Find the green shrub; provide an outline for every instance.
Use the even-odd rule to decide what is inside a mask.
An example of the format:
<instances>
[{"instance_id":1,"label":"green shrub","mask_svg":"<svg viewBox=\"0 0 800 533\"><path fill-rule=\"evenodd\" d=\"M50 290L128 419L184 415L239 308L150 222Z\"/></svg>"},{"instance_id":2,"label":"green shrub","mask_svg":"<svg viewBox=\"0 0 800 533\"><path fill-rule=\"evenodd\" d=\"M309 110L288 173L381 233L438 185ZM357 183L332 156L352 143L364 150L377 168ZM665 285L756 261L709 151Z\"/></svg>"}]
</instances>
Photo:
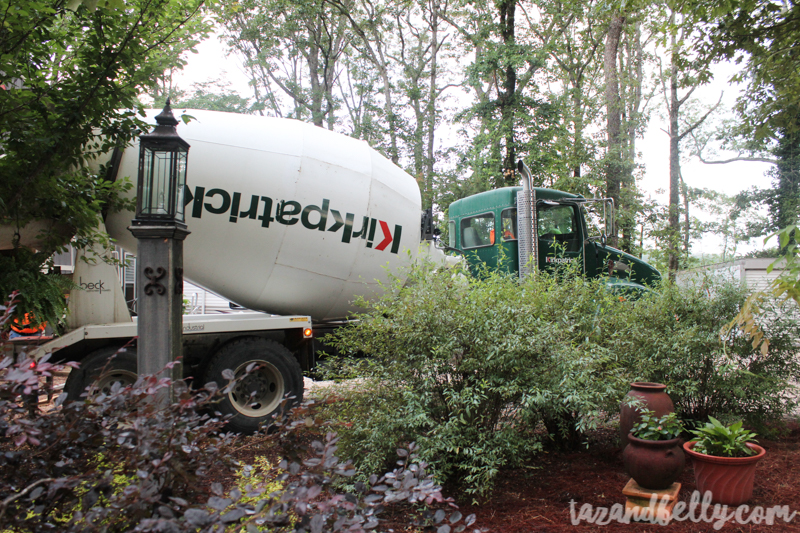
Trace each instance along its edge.
<instances>
[{"instance_id":1,"label":"green shrub","mask_svg":"<svg viewBox=\"0 0 800 533\"><path fill-rule=\"evenodd\" d=\"M696 452L712 456L733 458L734 457L746 457L754 455L756 451L747 446L748 442L756 442L756 434L743 428L743 421L736 422L727 427L713 417L709 416L708 422L703 426L691 431L697 441L693 448Z\"/></svg>"},{"instance_id":2,"label":"green shrub","mask_svg":"<svg viewBox=\"0 0 800 533\"><path fill-rule=\"evenodd\" d=\"M617 353L627 352L626 358L638 360L638 379L666 384L677 411L684 419L704 420L709 416L745 418L751 425L762 426L766 422L778 420L797 409L796 388L792 384L800 375L796 344L800 338L800 327L790 311L775 304L770 313L761 317L764 329L771 341L766 355L755 349L749 339L737 329L722 340L720 330L737 314L747 295L746 290L738 284L707 279L701 284L685 287L665 285L655 292L633 303L615 342Z\"/></svg>"},{"instance_id":3,"label":"green shrub","mask_svg":"<svg viewBox=\"0 0 800 533\"><path fill-rule=\"evenodd\" d=\"M487 492L500 469L515 464L540 450L545 441L568 448L586 442L586 432L614 417L631 381L665 382L681 418L702 419L708 416L743 417L759 427L795 410L792 382L799 376L795 347L800 330L788 314L777 311L763 324L771 338L770 351L762 356L739 331L722 340L719 331L738 311L747 294L740 286L706 279L705 285L683 288L666 284L633 300L608 292L603 279L587 280L569 268L536 275L522 282L515 277L485 271L477 278L462 270L443 270L424 264L413 267L405 285L395 284L354 327L342 328L329 340L342 353L357 353L367 356L354 360L335 360L326 365L328 374L360 378L357 384L337 389L328 415L343 421L341 446L363 472L380 471L391 463L396 447L415 441L441 481L460 481L468 493Z\"/></svg>"},{"instance_id":4,"label":"green shrub","mask_svg":"<svg viewBox=\"0 0 800 533\"><path fill-rule=\"evenodd\" d=\"M635 424L630 431L630 435L639 439L656 441L677 439L680 436L684 429L683 425L676 413L672 412L666 414L661 417L656 417L654 412L650 410L645 410L641 415L640 421Z\"/></svg>"},{"instance_id":5,"label":"green shrub","mask_svg":"<svg viewBox=\"0 0 800 533\"><path fill-rule=\"evenodd\" d=\"M512 276L484 272L479 280L460 270L439 270L428 264L414 266L404 287L396 284L354 327L342 328L329 341L343 353L361 353L368 357L342 364L329 364L327 370L363 378L354 390L340 389L335 392L339 399L329 412L348 424L341 431L344 450L365 472L378 471L391 461L393 450L407 441L418 442L421 455L430 462L439 480L459 480L468 493L488 492L499 470L539 451L543 437L565 442L580 440L583 432L616 411L630 379L623 361L602 344L606 315L624 305L597 281L587 281L570 271L558 271L559 278L544 273L523 282ZM545 421L550 436L535 431Z\"/></svg>"}]
</instances>

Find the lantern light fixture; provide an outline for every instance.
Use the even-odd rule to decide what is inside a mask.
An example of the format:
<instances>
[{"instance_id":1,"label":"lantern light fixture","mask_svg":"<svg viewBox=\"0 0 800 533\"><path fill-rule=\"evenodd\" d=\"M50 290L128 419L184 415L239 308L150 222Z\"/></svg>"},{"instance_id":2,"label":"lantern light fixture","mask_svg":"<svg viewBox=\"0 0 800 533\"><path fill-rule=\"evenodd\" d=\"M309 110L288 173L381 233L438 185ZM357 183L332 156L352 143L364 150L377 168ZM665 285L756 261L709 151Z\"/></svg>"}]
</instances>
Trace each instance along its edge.
<instances>
[{"instance_id":1,"label":"lantern light fixture","mask_svg":"<svg viewBox=\"0 0 800 533\"><path fill-rule=\"evenodd\" d=\"M155 117L157 124L153 132L140 135L139 139L140 143L136 216L132 222L133 226L150 225L184 225L184 192L186 179L188 152L190 145L178 135L176 127L178 123L172 112L169 98L161 113Z\"/></svg>"}]
</instances>

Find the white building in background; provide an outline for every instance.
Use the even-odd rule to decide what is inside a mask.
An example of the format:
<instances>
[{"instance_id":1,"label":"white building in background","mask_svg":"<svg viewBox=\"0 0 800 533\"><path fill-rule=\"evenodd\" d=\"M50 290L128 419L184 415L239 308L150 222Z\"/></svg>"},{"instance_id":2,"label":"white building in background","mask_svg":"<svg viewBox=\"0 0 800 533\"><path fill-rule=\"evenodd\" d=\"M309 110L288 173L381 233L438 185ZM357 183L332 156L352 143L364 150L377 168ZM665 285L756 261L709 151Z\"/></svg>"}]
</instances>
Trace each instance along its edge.
<instances>
[{"instance_id":1,"label":"white building in background","mask_svg":"<svg viewBox=\"0 0 800 533\"><path fill-rule=\"evenodd\" d=\"M184 298L186 305L185 314L220 314L246 310L230 301L188 281L184 281ZM123 260L124 266L117 266L117 273L129 309L135 312L136 308L135 302L136 294L136 256L117 247L112 256L118 260ZM55 255L54 260L54 265L60 268L62 275L71 276L74 272L76 257L75 251L70 245L69 250ZM74 280L77 284L81 280Z\"/></svg>"},{"instance_id":2,"label":"white building in background","mask_svg":"<svg viewBox=\"0 0 800 533\"><path fill-rule=\"evenodd\" d=\"M701 283L708 278L719 280L730 280L742 283L752 292L766 292L771 282L783 273L780 262L771 272L767 272L768 267L774 262L776 258L750 258L709 265L693 269L678 272L676 276L676 282L684 286L696 283ZM783 316L787 316L795 320L800 320L800 310L795 302L790 298L782 302L775 310Z\"/></svg>"},{"instance_id":3,"label":"white building in background","mask_svg":"<svg viewBox=\"0 0 800 533\"><path fill-rule=\"evenodd\" d=\"M677 284L685 285L700 282L707 277L737 281L741 282L746 285L748 289L754 292L765 290L773 280L777 278L782 272L782 268L777 267L768 273L767 268L776 260L773 258L751 258L713 264L677 272L676 277Z\"/></svg>"}]
</instances>

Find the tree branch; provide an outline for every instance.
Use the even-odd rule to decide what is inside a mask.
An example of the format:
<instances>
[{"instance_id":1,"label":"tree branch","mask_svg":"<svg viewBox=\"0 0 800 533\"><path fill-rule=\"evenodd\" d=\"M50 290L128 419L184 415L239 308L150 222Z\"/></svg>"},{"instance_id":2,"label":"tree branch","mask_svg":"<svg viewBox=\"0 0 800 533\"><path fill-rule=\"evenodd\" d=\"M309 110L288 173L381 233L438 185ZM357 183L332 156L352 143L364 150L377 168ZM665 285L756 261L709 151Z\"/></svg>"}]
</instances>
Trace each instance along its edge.
<instances>
[{"instance_id":1,"label":"tree branch","mask_svg":"<svg viewBox=\"0 0 800 533\"><path fill-rule=\"evenodd\" d=\"M43 478L31 484L21 491L13 494L0 502L0 521L1 523L9 504L18 499L26 495L38 486L55 481L57 478Z\"/></svg>"},{"instance_id":2,"label":"tree branch","mask_svg":"<svg viewBox=\"0 0 800 533\"><path fill-rule=\"evenodd\" d=\"M712 113L718 108L721 103L724 92L721 92L720 96L717 103L713 106L699 119L693 124L687 128L688 129L678 136L678 142L682 141L684 137L692 132L704 122L708 117ZM698 86L694 86L693 89L697 87Z\"/></svg>"},{"instance_id":3,"label":"tree branch","mask_svg":"<svg viewBox=\"0 0 800 533\"><path fill-rule=\"evenodd\" d=\"M738 156L724 160L715 160L709 161L704 159L700 154L696 154L698 158L702 163L710 165L726 164L734 162L760 162L772 164L777 164L777 159L774 159L762 157L748 157Z\"/></svg>"}]
</instances>

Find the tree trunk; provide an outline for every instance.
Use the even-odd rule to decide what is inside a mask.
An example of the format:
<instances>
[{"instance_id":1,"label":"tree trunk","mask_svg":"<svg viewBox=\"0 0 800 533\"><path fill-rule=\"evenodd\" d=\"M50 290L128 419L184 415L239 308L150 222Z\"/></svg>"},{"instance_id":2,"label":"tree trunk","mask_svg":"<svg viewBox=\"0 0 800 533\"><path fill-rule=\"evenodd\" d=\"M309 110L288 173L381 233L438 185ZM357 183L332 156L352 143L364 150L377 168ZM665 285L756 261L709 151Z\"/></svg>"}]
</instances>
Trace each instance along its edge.
<instances>
[{"instance_id":1,"label":"tree trunk","mask_svg":"<svg viewBox=\"0 0 800 533\"><path fill-rule=\"evenodd\" d=\"M619 90L619 79L617 65L617 58L621 34L626 19L618 13L612 16L606 37L604 55L604 67L606 86L605 95L607 114L607 137L606 172L606 195L613 199L615 206L620 207L620 195L622 170L621 104ZM611 246L618 246L618 236L616 221L612 221L609 242Z\"/></svg>"},{"instance_id":2,"label":"tree trunk","mask_svg":"<svg viewBox=\"0 0 800 533\"><path fill-rule=\"evenodd\" d=\"M688 186L686 184L681 175L680 176L681 193L683 196L684 222L683 235L683 254L685 258L688 258L690 241L690 231L691 227L690 222L690 213L689 211L690 207Z\"/></svg>"},{"instance_id":3,"label":"tree trunk","mask_svg":"<svg viewBox=\"0 0 800 533\"><path fill-rule=\"evenodd\" d=\"M583 140L583 132L584 128L583 121L583 100L582 102L583 90L581 79L576 79L572 88L573 117L574 131L574 136L572 146L573 171L572 172L573 177L580 178L581 174L581 151Z\"/></svg>"},{"instance_id":4,"label":"tree trunk","mask_svg":"<svg viewBox=\"0 0 800 533\"><path fill-rule=\"evenodd\" d=\"M505 154L503 160L503 177L500 182L504 185L513 185L516 181L515 177L516 161L516 143L514 129L515 125L516 91L517 75L515 66L510 62L505 68L505 75L503 83L503 89L498 99L501 110L501 122L505 137ZM503 0L499 3L501 31L504 45L508 51L515 44L515 16L516 0Z\"/></svg>"},{"instance_id":5,"label":"tree trunk","mask_svg":"<svg viewBox=\"0 0 800 533\"><path fill-rule=\"evenodd\" d=\"M310 110L312 117L312 121L315 126L324 127L324 115L322 111L323 94L322 85L319 79L319 50L315 48L310 51L307 58L309 69L311 87Z\"/></svg>"},{"instance_id":6,"label":"tree trunk","mask_svg":"<svg viewBox=\"0 0 800 533\"><path fill-rule=\"evenodd\" d=\"M670 183L669 193L668 236L668 248L669 252L668 267L670 281L674 281L679 267L679 259L678 248L680 240L679 204L680 168L679 135L679 109L678 88L677 51L676 35L672 35L672 51L670 72L669 117L669 126L670 146L669 161Z\"/></svg>"},{"instance_id":7,"label":"tree trunk","mask_svg":"<svg viewBox=\"0 0 800 533\"><path fill-rule=\"evenodd\" d=\"M625 140L626 148L623 155L623 164L621 180L621 189L628 189L629 194L622 196L621 201L630 202L635 193L635 180L633 175L636 153L636 134L640 119L642 98L642 85L644 76L643 65L643 53L641 41L641 22L636 22L633 26L633 32L627 33L626 43L627 67L623 71L628 82L624 107L626 119L625 130ZM632 254L635 228L635 206L620 204L622 241L621 250Z\"/></svg>"},{"instance_id":8,"label":"tree trunk","mask_svg":"<svg viewBox=\"0 0 800 533\"><path fill-rule=\"evenodd\" d=\"M438 65L437 61L439 50L438 31L440 3L435 0L431 4L430 25L432 33L431 38L431 62L429 78L429 92L426 116L427 120L426 133L427 138L424 170L427 193L427 198L423 198L423 210L432 207L433 201L433 189L435 137L436 120L437 116L436 103L438 92L437 85Z\"/></svg>"}]
</instances>

